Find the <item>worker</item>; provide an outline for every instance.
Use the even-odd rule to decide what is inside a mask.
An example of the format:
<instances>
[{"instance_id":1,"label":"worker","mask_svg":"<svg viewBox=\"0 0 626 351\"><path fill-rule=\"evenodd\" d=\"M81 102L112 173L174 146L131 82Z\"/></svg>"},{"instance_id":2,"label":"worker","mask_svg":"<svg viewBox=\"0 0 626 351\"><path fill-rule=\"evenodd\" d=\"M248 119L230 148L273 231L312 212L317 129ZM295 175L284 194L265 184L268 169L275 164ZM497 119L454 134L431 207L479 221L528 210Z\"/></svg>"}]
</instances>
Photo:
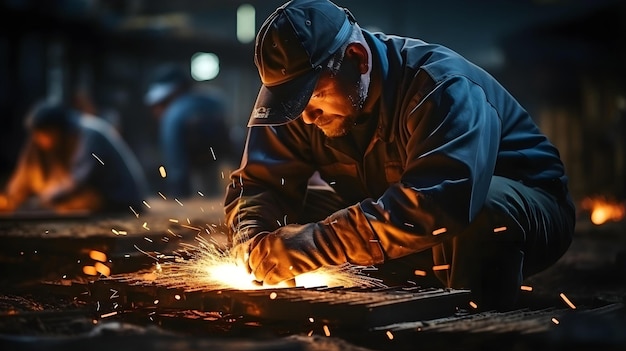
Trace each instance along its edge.
<instances>
[{"instance_id":1,"label":"worker","mask_svg":"<svg viewBox=\"0 0 626 351\"><path fill-rule=\"evenodd\" d=\"M263 24L256 38L254 59L262 84L248 123L248 133L241 166L231 174L232 185L225 196L225 222L231 229L232 254L261 282L269 284L292 280L298 275L321 267L348 263L387 271L383 279L416 278L414 272L435 276L443 287L471 290L479 306L507 310L515 305L522 280L554 264L568 250L574 229L575 209L567 189L567 178L557 149L540 131L525 109L490 74L448 48L411 38L369 32L359 26L350 11L326 0L293 0L276 9Z\"/></svg>"},{"instance_id":2,"label":"worker","mask_svg":"<svg viewBox=\"0 0 626 351\"><path fill-rule=\"evenodd\" d=\"M163 159L163 164L166 171L166 195L177 198L188 198L199 190L202 195L214 196L218 194L222 197L227 179L221 176L220 166L228 162L230 156L231 146L225 101L217 91L194 89L191 78L187 71L175 64L164 64L157 69L144 99L145 103L150 109L153 116L159 123L159 138Z\"/></svg>"},{"instance_id":3,"label":"worker","mask_svg":"<svg viewBox=\"0 0 626 351\"><path fill-rule=\"evenodd\" d=\"M5 192L0 197L0 212L13 212L23 209L33 209L50 210L60 214L81 212L92 213L115 213L130 212L129 205L138 212L145 193L145 180L144 173L134 155L114 128L106 121L98 117L79 112L60 103L38 102L28 114L25 121L29 136L21 152L17 165L9 179Z\"/></svg>"}]
</instances>

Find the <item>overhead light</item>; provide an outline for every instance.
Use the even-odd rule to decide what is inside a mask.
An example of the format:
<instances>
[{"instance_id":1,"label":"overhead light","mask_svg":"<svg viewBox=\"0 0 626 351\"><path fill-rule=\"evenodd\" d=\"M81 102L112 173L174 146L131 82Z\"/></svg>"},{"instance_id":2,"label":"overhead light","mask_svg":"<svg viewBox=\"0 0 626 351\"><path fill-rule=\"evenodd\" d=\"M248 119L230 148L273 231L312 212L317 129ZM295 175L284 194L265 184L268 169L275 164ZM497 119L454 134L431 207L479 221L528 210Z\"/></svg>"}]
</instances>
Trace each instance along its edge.
<instances>
[{"instance_id":1,"label":"overhead light","mask_svg":"<svg viewBox=\"0 0 626 351\"><path fill-rule=\"evenodd\" d=\"M216 54L212 53L199 52L192 55L191 60L190 66L191 74L192 78L198 81L204 81L214 79L219 73L220 68L219 65L219 58Z\"/></svg>"},{"instance_id":2,"label":"overhead light","mask_svg":"<svg viewBox=\"0 0 626 351\"><path fill-rule=\"evenodd\" d=\"M248 43L254 40L256 27L255 20L255 9L253 5L247 4L243 4L238 7L237 12L237 39L242 43Z\"/></svg>"}]
</instances>

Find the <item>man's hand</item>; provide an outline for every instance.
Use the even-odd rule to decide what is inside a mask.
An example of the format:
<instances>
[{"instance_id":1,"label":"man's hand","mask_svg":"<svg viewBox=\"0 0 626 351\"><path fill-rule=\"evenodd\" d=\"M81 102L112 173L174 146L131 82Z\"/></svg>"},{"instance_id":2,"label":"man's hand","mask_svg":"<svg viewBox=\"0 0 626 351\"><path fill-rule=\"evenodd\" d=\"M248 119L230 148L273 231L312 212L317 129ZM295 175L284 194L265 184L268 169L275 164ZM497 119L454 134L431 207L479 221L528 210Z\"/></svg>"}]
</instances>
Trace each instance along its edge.
<instances>
[{"instance_id":1,"label":"man's hand","mask_svg":"<svg viewBox=\"0 0 626 351\"><path fill-rule=\"evenodd\" d=\"M248 241L238 245L233 249L235 257L241 262L243 261L248 269L258 281L271 285L295 278L297 275L311 271L323 266L338 265L348 261L342 244L331 227L320 223L310 223L303 225L297 225L293 224L282 227L270 233L266 232L257 235Z\"/></svg>"}]
</instances>

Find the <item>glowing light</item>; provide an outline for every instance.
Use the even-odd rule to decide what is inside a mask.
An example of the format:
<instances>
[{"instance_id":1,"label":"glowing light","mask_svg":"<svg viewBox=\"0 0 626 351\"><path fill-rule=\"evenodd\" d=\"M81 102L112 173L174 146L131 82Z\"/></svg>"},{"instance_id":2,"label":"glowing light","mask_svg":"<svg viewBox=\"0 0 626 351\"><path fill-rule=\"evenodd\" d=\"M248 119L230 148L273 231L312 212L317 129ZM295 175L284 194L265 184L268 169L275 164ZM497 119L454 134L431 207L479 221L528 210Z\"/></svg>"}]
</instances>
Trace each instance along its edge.
<instances>
[{"instance_id":1,"label":"glowing light","mask_svg":"<svg viewBox=\"0 0 626 351\"><path fill-rule=\"evenodd\" d=\"M175 286L180 287L182 281L187 288L258 290L274 288L289 287L286 282L276 285L260 285L250 273L240 264L235 259L226 248L218 247L215 241L208 240L198 234L196 238L198 245L193 245L186 243L181 244L186 254L190 254L191 258L185 259L181 258L173 262L160 263L161 269L145 274L143 278L165 286ZM317 270L299 275L295 279L295 286L308 288L315 287L385 287L381 280L360 274L364 267L346 264L338 266L323 267ZM134 246L140 251L150 257L154 257Z\"/></svg>"},{"instance_id":2,"label":"glowing light","mask_svg":"<svg viewBox=\"0 0 626 351\"><path fill-rule=\"evenodd\" d=\"M496 233L504 231L508 230L507 229L507 227L505 226L500 227L494 228L493 232Z\"/></svg>"},{"instance_id":3,"label":"glowing light","mask_svg":"<svg viewBox=\"0 0 626 351\"><path fill-rule=\"evenodd\" d=\"M415 270L414 273L414 275L419 276L426 276L427 274L427 272L422 270Z\"/></svg>"},{"instance_id":4,"label":"glowing light","mask_svg":"<svg viewBox=\"0 0 626 351\"><path fill-rule=\"evenodd\" d=\"M166 178L166 170L164 166L162 164L159 168L159 172L162 178Z\"/></svg>"},{"instance_id":5,"label":"glowing light","mask_svg":"<svg viewBox=\"0 0 626 351\"><path fill-rule=\"evenodd\" d=\"M329 327L326 325L324 325L323 328L325 334L328 338L331 334L330 333Z\"/></svg>"},{"instance_id":6,"label":"glowing light","mask_svg":"<svg viewBox=\"0 0 626 351\"><path fill-rule=\"evenodd\" d=\"M132 206L129 206L130 209L136 217L137 219L139 216L139 214L134 210Z\"/></svg>"},{"instance_id":7,"label":"glowing light","mask_svg":"<svg viewBox=\"0 0 626 351\"><path fill-rule=\"evenodd\" d=\"M112 316L117 315L118 312L116 311L114 311L109 313L103 314L102 313L101 318L107 318Z\"/></svg>"},{"instance_id":8,"label":"glowing light","mask_svg":"<svg viewBox=\"0 0 626 351\"><path fill-rule=\"evenodd\" d=\"M522 285L520 288L521 290L526 291L533 291L533 287L529 286Z\"/></svg>"},{"instance_id":9,"label":"glowing light","mask_svg":"<svg viewBox=\"0 0 626 351\"><path fill-rule=\"evenodd\" d=\"M173 297L177 300L181 300L181 296L177 294Z\"/></svg>"},{"instance_id":10,"label":"glowing light","mask_svg":"<svg viewBox=\"0 0 626 351\"><path fill-rule=\"evenodd\" d=\"M314 318L313 317L309 317L309 322L314 323Z\"/></svg>"},{"instance_id":11,"label":"glowing light","mask_svg":"<svg viewBox=\"0 0 626 351\"><path fill-rule=\"evenodd\" d=\"M556 318L554 317L550 320L556 325L560 324L560 321Z\"/></svg>"},{"instance_id":12,"label":"glowing light","mask_svg":"<svg viewBox=\"0 0 626 351\"><path fill-rule=\"evenodd\" d=\"M192 78L198 81L205 81L213 79L219 74L220 69L219 62L219 58L216 54L212 53L199 52L194 54L191 58L191 62L190 66Z\"/></svg>"},{"instance_id":13,"label":"glowing light","mask_svg":"<svg viewBox=\"0 0 626 351\"><path fill-rule=\"evenodd\" d=\"M113 228L111 230L114 234L119 236L120 235L127 235L127 231L119 230L117 230Z\"/></svg>"},{"instance_id":14,"label":"glowing light","mask_svg":"<svg viewBox=\"0 0 626 351\"><path fill-rule=\"evenodd\" d=\"M394 336L391 331L386 331L386 334L389 340L393 340L394 338Z\"/></svg>"},{"instance_id":15,"label":"glowing light","mask_svg":"<svg viewBox=\"0 0 626 351\"><path fill-rule=\"evenodd\" d=\"M564 293L562 293L559 295L561 298L570 308L575 309L576 309L576 306L566 297Z\"/></svg>"},{"instance_id":16,"label":"glowing light","mask_svg":"<svg viewBox=\"0 0 626 351\"><path fill-rule=\"evenodd\" d=\"M98 273L94 266L84 266L82 269L83 273L87 275L91 275L94 276L98 274Z\"/></svg>"},{"instance_id":17,"label":"glowing light","mask_svg":"<svg viewBox=\"0 0 626 351\"><path fill-rule=\"evenodd\" d=\"M107 258L106 254L102 252L95 250L91 250L89 253L89 257L94 260L101 262L106 262Z\"/></svg>"},{"instance_id":18,"label":"glowing light","mask_svg":"<svg viewBox=\"0 0 626 351\"><path fill-rule=\"evenodd\" d=\"M104 163L96 154L92 153L92 155L95 159L99 161L100 164L101 162L101 165L104 165Z\"/></svg>"},{"instance_id":19,"label":"glowing light","mask_svg":"<svg viewBox=\"0 0 626 351\"><path fill-rule=\"evenodd\" d=\"M214 161L216 160L216 156L212 147L210 147L210 152L211 150L212 157Z\"/></svg>"},{"instance_id":20,"label":"glowing light","mask_svg":"<svg viewBox=\"0 0 626 351\"><path fill-rule=\"evenodd\" d=\"M94 266L94 269L99 273L105 276L110 276L111 273L110 268L102 263L98 262L96 262Z\"/></svg>"},{"instance_id":21,"label":"glowing light","mask_svg":"<svg viewBox=\"0 0 626 351\"><path fill-rule=\"evenodd\" d=\"M255 23L255 9L253 5L247 4L243 4L238 7L237 12L237 28L236 32L237 38L241 43L248 43L254 40L256 24Z\"/></svg>"},{"instance_id":22,"label":"glowing light","mask_svg":"<svg viewBox=\"0 0 626 351\"><path fill-rule=\"evenodd\" d=\"M473 309L477 309L478 307L478 306L475 302L471 301L470 300L469 304Z\"/></svg>"},{"instance_id":23,"label":"glowing light","mask_svg":"<svg viewBox=\"0 0 626 351\"><path fill-rule=\"evenodd\" d=\"M600 196L590 197L584 199L581 203L581 208L591 212L590 217L593 224L600 225L610 221L621 221L626 215L626 207L623 203L619 203Z\"/></svg>"},{"instance_id":24,"label":"glowing light","mask_svg":"<svg viewBox=\"0 0 626 351\"><path fill-rule=\"evenodd\" d=\"M449 264L445 264L443 265L436 265L432 267L433 272L434 271L445 270L449 269L450 265Z\"/></svg>"},{"instance_id":25,"label":"glowing light","mask_svg":"<svg viewBox=\"0 0 626 351\"><path fill-rule=\"evenodd\" d=\"M277 298L277 294L276 292L272 292L269 296L271 300L273 300Z\"/></svg>"},{"instance_id":26,"label":"glowing light","mask_svg":"<svg viewBox=\"0 0 626 351\"><path fill-rule=\"evenodd\" d=\"M447 230L447 228L442 228L438 229L432 232L432 235L438 235L446 232Z\"/></svg>"}]
</instances>

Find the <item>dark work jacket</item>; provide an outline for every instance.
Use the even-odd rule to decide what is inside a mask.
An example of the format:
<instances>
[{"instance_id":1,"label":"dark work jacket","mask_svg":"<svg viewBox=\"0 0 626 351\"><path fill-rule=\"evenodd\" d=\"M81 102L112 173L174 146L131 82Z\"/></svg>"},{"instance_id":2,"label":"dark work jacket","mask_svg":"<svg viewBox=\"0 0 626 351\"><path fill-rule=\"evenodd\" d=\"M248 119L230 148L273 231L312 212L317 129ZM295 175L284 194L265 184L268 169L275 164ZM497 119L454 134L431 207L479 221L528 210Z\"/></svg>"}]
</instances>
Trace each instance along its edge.
<instances>
[{"instance_id":1,"label":"dark work jacket","mask_svg":"<svg viewBox=\"0 0 626 351\"><path fill-rule=\"evenodd\" d=\"M350 206L339 210L321 223L322 230L334 230L341 239L351 263L368 265L429 248L446 239L448 235L432 235L433 231L445 227L450 235L459 231L473 220L482 207L493 175L503 176L534 186L544 186L553 193L565 188L567 179L557 150L540 131L529 115L511 95L488 73L447 48L418 40L363 31L371 49L375 66L379 65L382 77L382 87L376 131L363 155L355 155L347 151L338 140L328 138L314 125L306 125L301 118L281 126L255 126L250 128L241 165L231 176L232 181L225 198L226 221L237 235L254 235L261 231L270 231L297 220L309 178L316 170Z\"/></svg>"}]
</instances>

